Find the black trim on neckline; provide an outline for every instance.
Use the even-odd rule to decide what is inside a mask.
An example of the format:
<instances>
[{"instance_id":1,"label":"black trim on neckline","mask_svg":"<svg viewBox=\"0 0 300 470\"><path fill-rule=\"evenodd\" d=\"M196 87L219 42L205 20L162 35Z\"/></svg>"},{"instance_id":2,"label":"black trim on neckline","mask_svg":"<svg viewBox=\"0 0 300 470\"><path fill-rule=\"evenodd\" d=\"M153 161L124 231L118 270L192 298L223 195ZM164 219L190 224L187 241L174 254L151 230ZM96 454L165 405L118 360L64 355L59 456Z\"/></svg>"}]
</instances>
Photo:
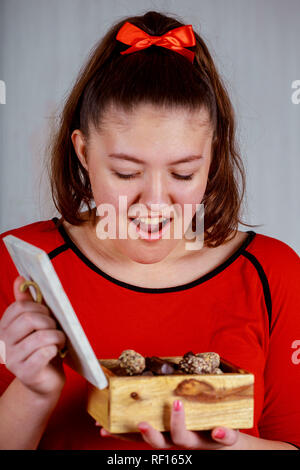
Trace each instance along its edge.
<instances>
[{"instance_id":1,"label":"black trim on neckline","mask_svg":"<svg viewBox=\"0 0 300 470\"><path fill-rule=\"evenodd\" d=\"M198 285L212 278L224 270L238 258L250 244L256 235L256 232L247 230L248 236L238 250L234 253L224 262L222 264L205 275L195 280L179 286L164 288L150 288L133 285L116 279L103 271L88 259L75 244L69 236L64 227L60 224L58 230L68 247L92 270L111 282L120 286L137 292L150 293L157 293L155 294L164 293L177 292L189 289ZM56 216L51 219L56 226L59 220Z\"/></svg>"},{"instance_id":2,"label":"black trim on neckline","mask_svg":"<svg viewBox=\"0 0 300 470\"><path fill-rule=\"evenodd\" d=\"M61 253L69 249L69 245L68 247L67 243L64 243L64 244L56 248L50 252L48 254L48 258L49 256L50 260L52 259Z\"/></svg>"},{"instance_id":3,"label":"black trim on neckline","mask_svg":"<svg viewBox=\"0 0 300 470\"><path fill-rule=\"evenodd\" d=\"M272 301L269 284L268 279L262 266L258 260L252 253L245 251L244 250L243 254L253 265L257 272L261 282L263 289L264 296L266 308L267 309L269 325L269 331L271 335L272 308Z\"/></svg>"}]
</instances>

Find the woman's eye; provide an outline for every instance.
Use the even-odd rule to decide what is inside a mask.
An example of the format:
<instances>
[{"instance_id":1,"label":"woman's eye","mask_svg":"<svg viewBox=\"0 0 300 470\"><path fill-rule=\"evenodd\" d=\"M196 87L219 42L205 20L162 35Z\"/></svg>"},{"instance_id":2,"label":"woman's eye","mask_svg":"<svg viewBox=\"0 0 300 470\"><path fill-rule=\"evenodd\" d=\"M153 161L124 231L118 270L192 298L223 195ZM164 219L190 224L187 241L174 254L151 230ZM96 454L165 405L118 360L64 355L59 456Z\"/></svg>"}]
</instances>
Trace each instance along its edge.
<instances>
[{"instance_id":1,"label":"woman's eye","mask_svg":"<svg viewBox=\"0 0 300 470\"><path fill-rule=\"evenodd\" d=\"M189 175L181 175L173 173L172 172L173 177L179 180L192 180L193 176L193 174ZM123 179L129 179L134 178L139 175L137 174L139 173L135 174L122 174L115 171L114 173L120 178Z\"/></svg>"},{"instance_id":2,"label":"woman's eye","mask_svg":"<svg viewBox=\"0 0 300 470\"><path fill-rule=\"evenodd\" d=\"M191 180L193 178L193 174L189 175L181 175L173 173L172 174L176 179L183 180Z\"/></svg>"},{"instance_id":3,"label":"woman's eye","mask_svg":"<svg viewBox=\"0 0 300 470\"><path fill-rule=\"evenodd\" d=\"M117 172L113 172L120 178L127 179L133 178L138 175L136 174L122 174Z\"/></svg>"}]
</instances>

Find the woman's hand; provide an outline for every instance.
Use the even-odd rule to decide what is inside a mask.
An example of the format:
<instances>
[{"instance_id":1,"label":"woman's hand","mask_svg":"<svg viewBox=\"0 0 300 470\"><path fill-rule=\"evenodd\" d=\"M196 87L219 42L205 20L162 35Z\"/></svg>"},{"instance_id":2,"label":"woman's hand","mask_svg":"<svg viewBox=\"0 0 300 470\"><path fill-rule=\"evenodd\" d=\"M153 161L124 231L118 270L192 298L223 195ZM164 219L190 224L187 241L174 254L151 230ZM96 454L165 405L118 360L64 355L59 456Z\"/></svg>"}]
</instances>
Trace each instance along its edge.
<instances>
[{"instance_id":1,"label":"woman's hand","mask_svg":"<svg viewBox=\"0 0 300 470\"><path fill-rule=\"evenodd\" d=\"M170 422L170 432L166 432L162 433L153 428L148 422L141 422L138 426L141 434L136 433L120 434L111 434L102 427L100 433L103 437L107 436L138 442L142 441L146 442L155 449L170 449L174 447L185 449L214 450L236 450L244 448L244 435L240 434L239 431L223 427L219 427L215 428L211 431L196 432L187 430L185 424L185 416L182 403L177 399L173 404Z\"/></svg>"},{"instance_id":2,"label":"woman's hand","mask_svg":"<svg viewBox=\"0 0 300 470\"><path fill-rule=\"evenodd\" d=\"M15 301L7 307L0 321L0 339L4 342L6 349L6 367L29 389L38 395L49 396L57 396L61 391L65 382L65 375L60 358L56 357L58 350L65 345L66 337L64 333L57 329L57 325L48 308L45 304L35 303L29 291L21 293L19 289L24 279L21 275L15 279L13 287L14 291Z\"/></svg>"}]
</instances>

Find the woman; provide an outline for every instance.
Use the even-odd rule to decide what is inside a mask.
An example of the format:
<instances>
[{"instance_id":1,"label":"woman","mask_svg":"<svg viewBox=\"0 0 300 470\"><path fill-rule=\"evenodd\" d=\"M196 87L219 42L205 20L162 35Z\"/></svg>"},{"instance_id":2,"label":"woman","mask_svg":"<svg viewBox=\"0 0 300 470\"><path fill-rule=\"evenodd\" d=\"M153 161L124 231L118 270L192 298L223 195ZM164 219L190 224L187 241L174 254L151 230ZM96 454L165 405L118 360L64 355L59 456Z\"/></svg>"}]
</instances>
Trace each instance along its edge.
<instances>
[{"instance_id":1,"label":"woman","mask_svg":"<svg viewBox=\"0 0 300 470\"><path fill-rule=\"evenodd\" d=\"M255 374L254 428L239 431L218 427L209 432L192 432L185 429L183 404L175 400L170 423L170 433L160 433L148 423L139 423L140 434L113 436L97 426L85 410L86 384L84 379L63 364L56 352L65 345L65 334L59 330L46 305L35 305L29 293L19 293L19 286L23 279L19 278L1 239L2 274L0 280L1 319L0 338L6 343L7 361L0 374L0 447L5 448L73 449L149 449L153 448L224 449L296 449L300 446L298 389L300 385L299 367L292 359L294 341L300 337L299 257L283 242L252 231L238 231L245 180L243 166L236 147L234 115L230 101L205 44L192 28L157 12L149 12L143 16L128 18L113 26L95 48L65 103L58 129L51 144L50 174L53 200L62 217L34 223L2 234L1 238L11 233L47 251L98 358L117 358L124 349L133 349L146 356L177 356L189 351L213 351ZM186 228L194 230L194 241L199 242L198 209L202 203L205 209L204 244L192 246ZM103 218L110 207L114 210L107 220L109 236L105 237ZM180 237L175 236L175 222L182 231Z\"/></svg>"}]
</instances>

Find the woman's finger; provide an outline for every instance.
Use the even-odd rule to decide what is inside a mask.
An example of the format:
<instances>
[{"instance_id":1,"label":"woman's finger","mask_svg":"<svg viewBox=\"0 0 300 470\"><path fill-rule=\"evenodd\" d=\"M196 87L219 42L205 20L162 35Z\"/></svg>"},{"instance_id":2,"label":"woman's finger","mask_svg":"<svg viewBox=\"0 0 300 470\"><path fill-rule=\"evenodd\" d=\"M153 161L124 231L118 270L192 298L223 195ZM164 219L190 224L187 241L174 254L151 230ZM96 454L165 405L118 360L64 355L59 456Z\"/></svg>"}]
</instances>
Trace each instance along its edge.
<instances>
[{"instance_id":1,"label":"woman's finger","mask_svg":"<svg viewBox=\"0 0 300 470\"><path fill-rule=\"evenodd\" d=\"M5 331L11 324L13 322L20 316L28 312L44 314L50 316L49 309L45 305L39 304L30 300L18 300L8 306L2 317L1 322L1 326Z\"/></svg>"},{"instance_id":2,"label":"woman's finger","mask_svg":"<svg viewBox=\"0 0 300 470\"><path fill-rule=\"evenodd\" d=\"M40 349L48 346L52 346L56 345L60 349L65 346L66 338L65 334L61 331L54 329L48 330L39 330L32 333L14 346L12 354L14 361L17 362L25 361L36 351Z\"/></svg>"},{"instance_id":3,"label":"woman's finger","mask_svg":"<svg viewBox=\"0 0 300 470\"><path fill-rule=\"evenodd\" d=\"M223 427L219 427L212 430L211 434L212 438L216 441L222 443L223 446L230 446L234 445L237 441L239 437L239 431L237 430L232 429Z\"/></svg>"},{"instance_id":4,"label":"woman's finger","mask_svg":"<svg viewBox=\"0 0 300 470\"><path fill-rule=\"evenodd\" d=\"M160 432L153 428L149 423L145 422L142 422L138 424L139 431L140 430L144 440L145 441L151 446L156 449L167 449L172 448L174 444L173 445L172 441L167 438L167 435Z\"/></svg>"},{"instance_id":5,"label":"woman's finger","mask_svg":"<svg viewBox=\"0 0 300 470\"><path fill-rule=\"evenodd\" d=\"M185 420L185 414L183 405L181 401L177 400L173 404L170 423L170 430L173 443L178 447L190 449L217 449L221 448L223 444L220 444L214 441L206 432L198 432L190 431L186 429Z\"/></svg>"},{"instance_id":6,"label":"woman's finger","mask_svg":"<svg viewBox=\"0 0 300 470\"><path fill-rule=\"evenodd\" d=\"M17 369L18 377L25 382L32 384L35 380L35 378L50 361L56 357L58 349L55 344L51 344L37 350L26 359L21 366L17 363Z\"/></svg>"},{"instance_id":7,"label":"woman's finger","mask_svg":"<svg viewBox=\"0 0 300 470\"><path fill-rule=\"evenodd\" d=\"M26 312L13 321L8 327L6 331L7 336L13 338L13 344L17 344L18 342L22 340L26 337L31 333L38 330L45 329L56 329L56 324L55 320L48 315L43 313L31 312Z\"/></svg>"},{"instance_id":8,"label":"woman's finger","mask_svg":"<svg viewBox=\"0 0 300 470\"><path fill-rule=\"evenodd\" d=\"M151 446L155 448L163 448L167 449L172 447L173 445L170 439L168 439L166 434L164 435L150 426L148 423L139 423L138 427L142 434L135 433L115 434L110 433L102 427L100 430L100 435L103 437L110 437L129 441L138 442L147 442ZM99 423L96 422L96 425L99 426Z\"/></svg>"},{"instance_id":9,"label":"woman's finger","mask_svg":"<svg viewBox=\"0 0 300 470\"><path fill-rule=\"evenodd\" d=\"M142 442L144 441L140 434L138 433L126 433L122 434L110 433L102 427L100 430L100 435L103 437L110 437L127 441L138 442Z\"/></svg>"}]
</instances>

